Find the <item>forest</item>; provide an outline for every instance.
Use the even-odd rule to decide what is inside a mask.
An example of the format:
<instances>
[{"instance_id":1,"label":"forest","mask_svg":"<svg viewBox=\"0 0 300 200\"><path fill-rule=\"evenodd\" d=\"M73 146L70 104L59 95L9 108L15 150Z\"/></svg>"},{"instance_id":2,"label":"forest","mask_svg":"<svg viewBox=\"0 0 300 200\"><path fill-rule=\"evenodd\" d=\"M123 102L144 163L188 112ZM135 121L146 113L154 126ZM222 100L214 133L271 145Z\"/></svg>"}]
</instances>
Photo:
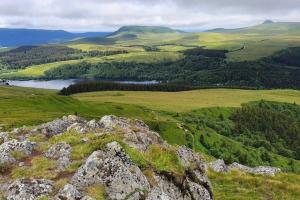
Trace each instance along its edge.
<instances>
[{"instance_id":1,"label":"forest","mask_svg":"<svg viewBox=\"0 0 300 200\"><path fill-rule=\"evenodd\" d=\"M195 143L200 143L211 156L224 159L226 163L238 162L249 166L266 165L275 165L282 162L279 157L274 155L280 155L290 159L287 170L292 171L300 171L295 168L294 160L299 160L300 132L300 106L295 104L271 102L262 100L262 101L248 103L237 109L229 109L225 110L219 109L209 109L205 111L181 114L177 117L187 124L187 128L191 133L186 136L190 148L195 148ZM228 140L222 137L216 139L212 133L217 133L228 138L233 140ZM241 142L244 146L238 144L231 141L236 141ZM196 124L196 127L192 127Z\"/></svg>"},{"instance_id":2,"label":"forest","mask_svg":"<svg viewBox=\"0 0 300 200\"><path fill-rule=\"evenodd\" d=\"M113 90L122 91L158 91L173 92L190 90L192 89L191 87L172 84L129 84L113 82L93 81L87 81L89 82L85 82L73 84L66 88L63 88L58 94L67 96L72 94L85 92L100 91L109 91Z\"/></svg>"},{"instance_id":3,"label":"forest","mask_svg":"<svg viewBox=\"0 0 300 200\"><path fill-rule=\"evenodd\" d=\"M224 59L225 51L215 50L206 50L195 48L195 49L184 51L185 57L179 61L155 63L119 62L104 62L92 64L85 62L81 62L77 64L68 64L46 71L45 78L52 79L83 78L94 78L120 80L157 80L157 81L203 87L211 86L228 87L251 87L259 89L268 88L300 88L300 67L296 67L297 57L300 53L297 48L292 48L269 57L255 61L229 62ZM290 63L283 63L288 59Z\"/></svg>"}]
</instances>

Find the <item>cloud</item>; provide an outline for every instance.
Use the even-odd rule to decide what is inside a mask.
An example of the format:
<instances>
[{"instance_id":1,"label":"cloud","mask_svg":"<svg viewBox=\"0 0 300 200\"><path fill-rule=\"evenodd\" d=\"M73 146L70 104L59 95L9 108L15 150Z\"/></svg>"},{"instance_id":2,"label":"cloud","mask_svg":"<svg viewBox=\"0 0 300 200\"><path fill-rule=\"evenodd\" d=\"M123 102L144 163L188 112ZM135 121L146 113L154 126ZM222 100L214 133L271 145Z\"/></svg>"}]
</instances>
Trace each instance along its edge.
<instances>
[{"instance_id":1,"label":"cloud","mask_svg":"<svg viewBox=\"0 0 300 200\"><path fill-rule=\"evenodd\" d=\"M16 27L37 28L64 29L76 31L94 31L113 30L124 25L159 25L168 26L176 28L189 29L224 27L235 27L254 24L258 23L266 19L271 19L279 21L300 21L300 0L266 0L185 0L84 0L15 0L0 0L0 27Z\"/></svg>"}]
</instances>

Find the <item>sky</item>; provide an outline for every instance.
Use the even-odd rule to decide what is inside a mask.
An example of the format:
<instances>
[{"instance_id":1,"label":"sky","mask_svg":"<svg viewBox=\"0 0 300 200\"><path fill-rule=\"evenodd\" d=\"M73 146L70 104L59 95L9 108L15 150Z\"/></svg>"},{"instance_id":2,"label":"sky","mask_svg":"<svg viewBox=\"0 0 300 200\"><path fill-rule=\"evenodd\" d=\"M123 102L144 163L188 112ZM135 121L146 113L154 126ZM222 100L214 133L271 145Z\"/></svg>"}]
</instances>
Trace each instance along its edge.
<instances>
[{"instance_id":1,"label":"sky","mask_svg":"<svg viewBox=\"0 0 300 200\"><path fill-rule=\"evenodd\" d=\"M254 25L262 22L267 19L275 21L287 21L300 22L300 0L0 0L0 27L11 28L29 28L52 29L61 29L75 32L92 31L113 31L124 25L146 25L167 26L173 28L184 30L202 30L216 28L234 28Z\"/></svg>"}]
</instances>

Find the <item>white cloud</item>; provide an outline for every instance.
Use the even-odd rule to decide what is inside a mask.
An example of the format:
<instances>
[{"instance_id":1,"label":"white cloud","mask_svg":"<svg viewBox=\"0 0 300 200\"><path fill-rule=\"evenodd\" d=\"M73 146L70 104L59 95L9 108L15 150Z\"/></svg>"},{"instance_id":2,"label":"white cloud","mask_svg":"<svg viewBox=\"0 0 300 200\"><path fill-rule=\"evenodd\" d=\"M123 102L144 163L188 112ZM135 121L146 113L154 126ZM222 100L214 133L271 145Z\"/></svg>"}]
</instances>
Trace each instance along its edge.
<instances>
[{"instance_id":1,"label":"white cloud","mask_svg":"<svg viewBox=\"0 0 300 200\"><path fill-rule=\"evenodd\" d=\"M38 28L63 29L78 31L93 31L113 30L124 25L160 25L186 29L186 28L197 29L195 28L231 27L248 25L258 23L265 19L272 19L280 21L300 21L300 0L208 0L110 0L30 0L0 0L0 27L15 27Z\"/></svg>"}]
</instances>

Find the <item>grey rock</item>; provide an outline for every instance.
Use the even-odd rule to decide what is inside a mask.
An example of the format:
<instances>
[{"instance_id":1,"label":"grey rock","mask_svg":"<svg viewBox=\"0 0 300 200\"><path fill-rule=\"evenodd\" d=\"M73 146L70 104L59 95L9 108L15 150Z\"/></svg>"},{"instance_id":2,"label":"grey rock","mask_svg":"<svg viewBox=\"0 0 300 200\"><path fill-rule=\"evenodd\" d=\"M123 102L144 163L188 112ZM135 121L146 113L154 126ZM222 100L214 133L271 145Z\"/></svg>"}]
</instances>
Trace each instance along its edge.
<instances>
[{"instance_id":1,"label":"grey rock","mask_svg":"<svg viewBox=\"0 0 300 200\"><path fill-rule=\"evenodd\" d=\"M25 126L22 127L13 129L12 134L19 135L23 135L27 134L30 130Z\"/></svg>"},{"instance_id":2,"label":"grey rock","mask_svg":"<svg viewBox=\"0 0 300 200\"><path fill-rule=\"evenodd\" d=\"M96 120L92 120L88 122L87 123L86 125L90 128L93 129L101 128L101 126Z\"/></svg>"},{"instance_id":3,"label":"grey rock","mask_svg":"<svg viewBox=\"0 0 300 200\"><path fill-rule=\"evenodd\" d=\"M88 196L85 196L78 191L73 185L69 184L66 184L63 189L61 189L55 197L55 200L94 200L94 199Z\"/></svg>"},{"instance_id":4,"label":"grey rock","mask_svg":"<svg viewBox=\"0 0 300 200\"><path fill-rule=\"evenodd\" d=\"M86 162L75 174L72 179L72 184L80 189L96 184L100 184L105 186L109 199L123 199L129 195L133 196L136 195L135 199L139 199L143 195L138 192L145 190L149 190L150 188L149 184L146 178L138 167L130 160L129 156L125 153L120 145L116 142L111 143L107 144L107 147L105 151L96 151L88 158Z\"/></svg>"},{"instance_id":5,"label":"grey rock","mask_svg":"<svg viewBox=\"0 0 300 200\"><path fill-rule=\"evenodd\" d=\"M275 176L276 174L281 172L281 169L279 168L267 166L259 166L254 168L253 169L253 173L258 174L264 175Z\"/></svg>"},{"instance_id":6,"label":"grey rock","mask_svg":"<svg viewBox=\"0 0 300 200\"><path fill-rule=\"evenodd\" d=\"M210 192L203 186L192 181L188 179L187 179L185 183L186 186L189 193L191 197L191 199L204 200L211 200L212 198Z\"/></svg>"},{"instance_id":7,"label":"grey rock","mask_svg":"<svg viewBox=\"0 0 300 200\"><path fill-rule=\"evenodd\" d=\"M111 115L107 116L103 116L99 122L100 125L105 131L110 132L116 129L120 130L123 132L124 140L129 146L136 148L140 150L145 151L149 148L150 145L155 144L165 145L166 144L162 139L158 133L151 131L147 125L141 121L139 120L130 120L125 118L113 116L114 115Z\"/></svg>"},{"instance_id":8,"label":"grey rock","mask_svg":"<svg viewBox=\"0 0 300 200\"><path fill-rule=\"evenodd\" d=\"M0 164L3 163L12 163L16 162L15 158L11 155L11 152L15 151L22 152L28 155L30 155L32 152L34 148L35 143L27 140L20 142L16 140L11 140L7 142L6 142L1 145L0 146Z\"/></svg>"},{"instance_id":9,"label":"grey rock","mask_svg":"<svg viewBox=\"0 0 300 200\"><path fill-rule=\"evenodd\" d=\"M33 180L26 179L22 179L16 181L9 186L7 200L35 200L42 196L45 196L51 193L53 188L53 182L49 180L39 179L31 179Z\"/></svg>"},{"instance_id":10,"label":"grey rock","mask_svg":"<svg viewBox=\"0 0 300 200\"><path fill-rule=\"evenodd\" d=\"M209 167L214 171L217 172L221 172L225 173L229 172L229 168L228 167L225 163L223 159L219 159L213 162L209 163Z\"/></svg>"},{"instance_id":11,"label":"grey rock","mask_svg":"<svg viewBox=\"0 0 300 200\"><path fill-rule=\"evenodd\" d=\"M159 188L157 187L153 187L155 188L152 188L150 192L149 192L147 197L146 200L173 200Z\"/></svg>"},{"instance_id":12,"label":"grey rock","mask_svg":"<svg viewBox=\"0 0 300 200\"><path fill-rule=\"evenodd\" d=\"M279 168L267 166L260 166L252 168L235 162L228 167L232 170L232 169L236 169L249 173L264 175L270 176L274 176L278 173L281 172L281 169Z\"/></svg>"},{"instance_id":13,"label":"grey rock","mask_svg":"<svg viewBox=\"0 0 300 200\"><path fill-rule=\"evenodd\" d=\"M68 144L64 142L62 142L54 145L46 152L45 156L47 157L58 161L58 171L61 171L65 169L71 164L71 160L70 158L72 150L72 147Z\"/></svg>"},{"instance_id":14,"label":"grey rock","mask_svg":"<svg viewBox=\"0 0 300 200\"><path fill-rule=\"evenodd\" d=\"M9 141L9 134L6 132L0 132L0 145L2 140L2 142L5 142Z\"/></svg>"},{"instance_id":15,"label":"grey rock","mask_svg":"<svg viewBox=\"0 0 300 200\"><path fill-rule=\"evenodd\" d=\"M209 194L209 199L213 199L213 195L212 188L211 184L208 178L206 173L207 169L207 166L205 162L200 156L200 155L194 152L190 149L184 146L180 146L177 151L177 154L181 160L182 164L187 168L189 172L188 171L189 177L190 175L193 180L192 182L190 179L186 179L187 186L191 187L188 191L192 197L202 195L204 197L199 199L207 199L207 195L205 194ZM203 194L199 194L202 190Z\"/></svg>"},{"instance_id":16,"label":"grey rock","mask_svg":"<svg viewBox=\"0 0 300 200\"><path fill-rule=\"evenodd\" d=\"M157 184L157 187L160 188L161 197L163 197L167 199L186 200L186 199L189 200L191 199L189 195L181 191L182 190L171 181L166 177L162 175L155 175L155 180Z\"/></svg>"},{"instance_id":17,"label":"grey rock","mask_svg":"<svg viewBox=\"0 0 300 200\"><path fill-rule=\"evenodd\" d=\"M36 130L45 134L49 136L51 136L63 133L67 131L68 127L75 123L86 123L86 121L78 116L71 115L67 117L65 116L61 119L57 119L51 122L49 122L45 124L43 124L37 127Z\"/></svg>"}]
</instances>

